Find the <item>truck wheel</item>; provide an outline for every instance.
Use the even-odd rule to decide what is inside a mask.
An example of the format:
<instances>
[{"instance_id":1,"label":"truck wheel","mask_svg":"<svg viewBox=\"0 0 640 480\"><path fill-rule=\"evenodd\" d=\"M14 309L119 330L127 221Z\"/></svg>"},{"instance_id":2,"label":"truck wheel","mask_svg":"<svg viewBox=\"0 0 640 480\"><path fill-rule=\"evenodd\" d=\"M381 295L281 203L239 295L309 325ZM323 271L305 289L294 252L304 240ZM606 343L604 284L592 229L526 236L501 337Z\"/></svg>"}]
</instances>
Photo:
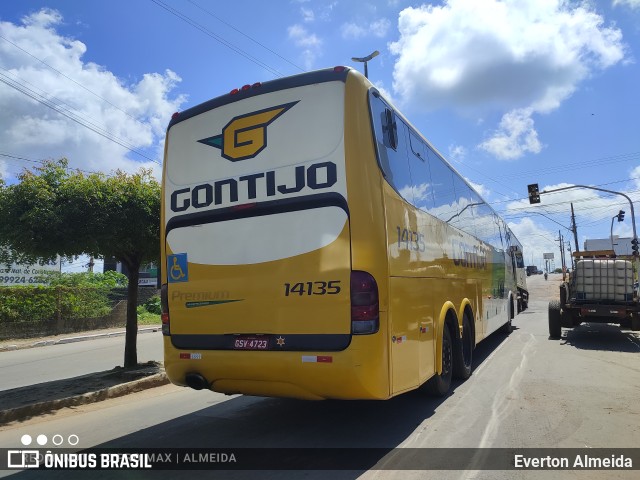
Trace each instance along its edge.
<instances>
[{"instance_id":1,"label":"truck wheel","mask_svg":"<svg viewBox=\"0 0 640 480\"><path fill-rule=\"evenodd\" d=\"M463 318L463 329L462 338L454 345L453 370L453 377L460 379L466 379L470 377L472 366L472 357L474 342L473 333L471 329L471 324L466 313Z\"/></svg>"},{"instance_id":2,"label":"truck wheel","mask_svg":"<svg viewBox=\"0 0 640 480\"><path fill-rule=\"evenodd\" d=\"M443 332L442 347L442 374L435 374L425 385L425 390L428 394L441 397L447 394L452 380L453 360L453 346L450 331L446 324L445 324Z\"/></svg>"},{"instance_id":3,"label":"truck wheel","mask_svg":"<svg viewBox=\"0 0 640 480\"><path fill-rule=\"evenodd\" d=\"M640 331L640 317L634 316L631 320L631 330L634 331Z\"/></svg>"},{"instance_id":4,"label":"truck wheel","mask_svg":"<svg viewBox=\"0 0 640 480\"><path fill-rule=\"evenodd\" d=\"M567 297L568 297L566 284L562 284L560 287L560 305L563 306L567 303Z\"/></svg>"},{"instance_id":5,"label":"truck wheel","mask_svg":"<svg viewBox=\"0 0 640 480\"><path fill-rule=\"evenodd\" d=\"M549 301L548 310L548 316L549 332L550 338L555 339L559 339L561 336L561 311L560 302L556 300Z\"/></svg>"}]
</instances>

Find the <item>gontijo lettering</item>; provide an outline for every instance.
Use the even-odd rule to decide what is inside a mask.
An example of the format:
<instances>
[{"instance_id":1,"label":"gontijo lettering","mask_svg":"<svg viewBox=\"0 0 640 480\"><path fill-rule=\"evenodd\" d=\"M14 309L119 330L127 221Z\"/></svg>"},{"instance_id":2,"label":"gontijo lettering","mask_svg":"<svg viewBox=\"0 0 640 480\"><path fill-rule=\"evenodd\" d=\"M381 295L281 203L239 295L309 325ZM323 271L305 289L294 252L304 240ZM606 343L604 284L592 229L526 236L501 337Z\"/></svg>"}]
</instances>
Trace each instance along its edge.
<instances>
[{"instance_id":1,"label":"gontijo lettering","mask_svg":"<svg viewBox=\"0 0 640 480\"><path fill-rule=\"evenodd\" d=\"M337 165L332 162L321 162L306 166L294 166L294 183L290 185L278 182L278 176L275 170L216 181L212 183L205 183L190 187L175 190L171 195L171 211L176 212L182 212L192 207L196 209L208 207L212 204L217 205L239 202L239 198L256 199L258 195L258 188L265 192L267 197L292 194L302 191L306 187L315 190L329 188L337 182Z\"/></svg>"}]
</instances>

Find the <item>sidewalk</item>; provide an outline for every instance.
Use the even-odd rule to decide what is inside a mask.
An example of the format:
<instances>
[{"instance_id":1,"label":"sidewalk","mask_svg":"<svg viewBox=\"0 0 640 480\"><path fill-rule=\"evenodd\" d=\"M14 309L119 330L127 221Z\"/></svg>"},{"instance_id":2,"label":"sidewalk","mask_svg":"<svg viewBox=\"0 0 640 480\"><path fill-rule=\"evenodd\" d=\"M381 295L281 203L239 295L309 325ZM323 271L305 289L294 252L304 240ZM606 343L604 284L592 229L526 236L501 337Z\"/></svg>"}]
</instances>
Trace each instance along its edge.
<instances>
[{"instance_id":1,"label":"sidewalk","mask_svg":"<svg viewBox=\"0 0 640 480\"><path fill-rule=\"evenodd\" d=\"M0 391L0 426L15 422L21 422L40 415L54 412L59 409L92 403L129 394L169 383L161 362L149 362L131 370L117 367L112 370L97 372L72 378L42 383L30 386ZM111 328L77 333L67 336L54 336L38 338L8 340L0 342L0 362L3 355L15 350L98 339L102 338L125 335L125 328ZM138 334L157 332L161 329L160 325L139 327Z\"/></svg>"},{"instance_id":2,"label":"sidewalk","mask_svg":"<svg viewBox=\"0 0 640 480\"><path fill-rule=\"evenodd\" d=\"M101 329L91 331L79 332L62 335L29 338L23 339L16 339L0 340L0 353L6 351L68 343L116 336L124 336L126 332L123 326L115 328ZM138 327L138 334L161 331L161 325L150 325Z\"/></svg>"}]
</instances>

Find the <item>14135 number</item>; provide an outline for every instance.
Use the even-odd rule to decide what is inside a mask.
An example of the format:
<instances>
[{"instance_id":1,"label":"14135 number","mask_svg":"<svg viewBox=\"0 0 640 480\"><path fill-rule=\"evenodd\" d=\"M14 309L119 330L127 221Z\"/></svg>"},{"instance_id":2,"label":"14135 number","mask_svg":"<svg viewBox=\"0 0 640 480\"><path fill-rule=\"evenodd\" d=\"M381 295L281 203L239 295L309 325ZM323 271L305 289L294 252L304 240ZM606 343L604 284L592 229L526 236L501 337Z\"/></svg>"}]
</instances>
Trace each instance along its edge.
<instances>
[{"instance_id":1,"label":"14135 number","mask_svg":"<svg viewBox=\"0 0 640 480\"><path fill-rule=\"evenodd\" d=\"M332 295L340 293L341 289L339 280L327 281L329 282L321 281L313 281L293 283L285 283L285 296L290 296L297 293L300 296L305 295Z\"/></svg>"}]
</instances>

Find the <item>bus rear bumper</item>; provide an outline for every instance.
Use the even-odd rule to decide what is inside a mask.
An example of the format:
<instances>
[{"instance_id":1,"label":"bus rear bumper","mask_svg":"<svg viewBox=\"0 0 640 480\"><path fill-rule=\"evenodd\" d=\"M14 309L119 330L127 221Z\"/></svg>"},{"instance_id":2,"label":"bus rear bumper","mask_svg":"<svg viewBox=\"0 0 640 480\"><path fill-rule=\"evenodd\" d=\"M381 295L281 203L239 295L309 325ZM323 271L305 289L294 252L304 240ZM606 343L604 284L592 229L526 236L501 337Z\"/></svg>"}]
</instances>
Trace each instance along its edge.
<instances>
[{"instance_id":1,"label":"bus rear bumper","mask_svg":"<svg viewBox=\"0 0 640 480\"><path fill-rule=\"evenodd\" d=\"M346 350L338 352L286 352L264 351L224 351L214 350L188 351L176 349L171 343L170 337L165 337L165 370L172 383L185 386L203 386L217 392L228 394L242 394L258 396L296 398L310 400L335 399L388 399L390 395L386 355L379 354L383 350L379 344L384 336L379 332L373 335L354 336L350 346ZM200 375L205 381L192 381ZM378 356L371 354L378 351Z\"/></svg>"}]
</instances>

